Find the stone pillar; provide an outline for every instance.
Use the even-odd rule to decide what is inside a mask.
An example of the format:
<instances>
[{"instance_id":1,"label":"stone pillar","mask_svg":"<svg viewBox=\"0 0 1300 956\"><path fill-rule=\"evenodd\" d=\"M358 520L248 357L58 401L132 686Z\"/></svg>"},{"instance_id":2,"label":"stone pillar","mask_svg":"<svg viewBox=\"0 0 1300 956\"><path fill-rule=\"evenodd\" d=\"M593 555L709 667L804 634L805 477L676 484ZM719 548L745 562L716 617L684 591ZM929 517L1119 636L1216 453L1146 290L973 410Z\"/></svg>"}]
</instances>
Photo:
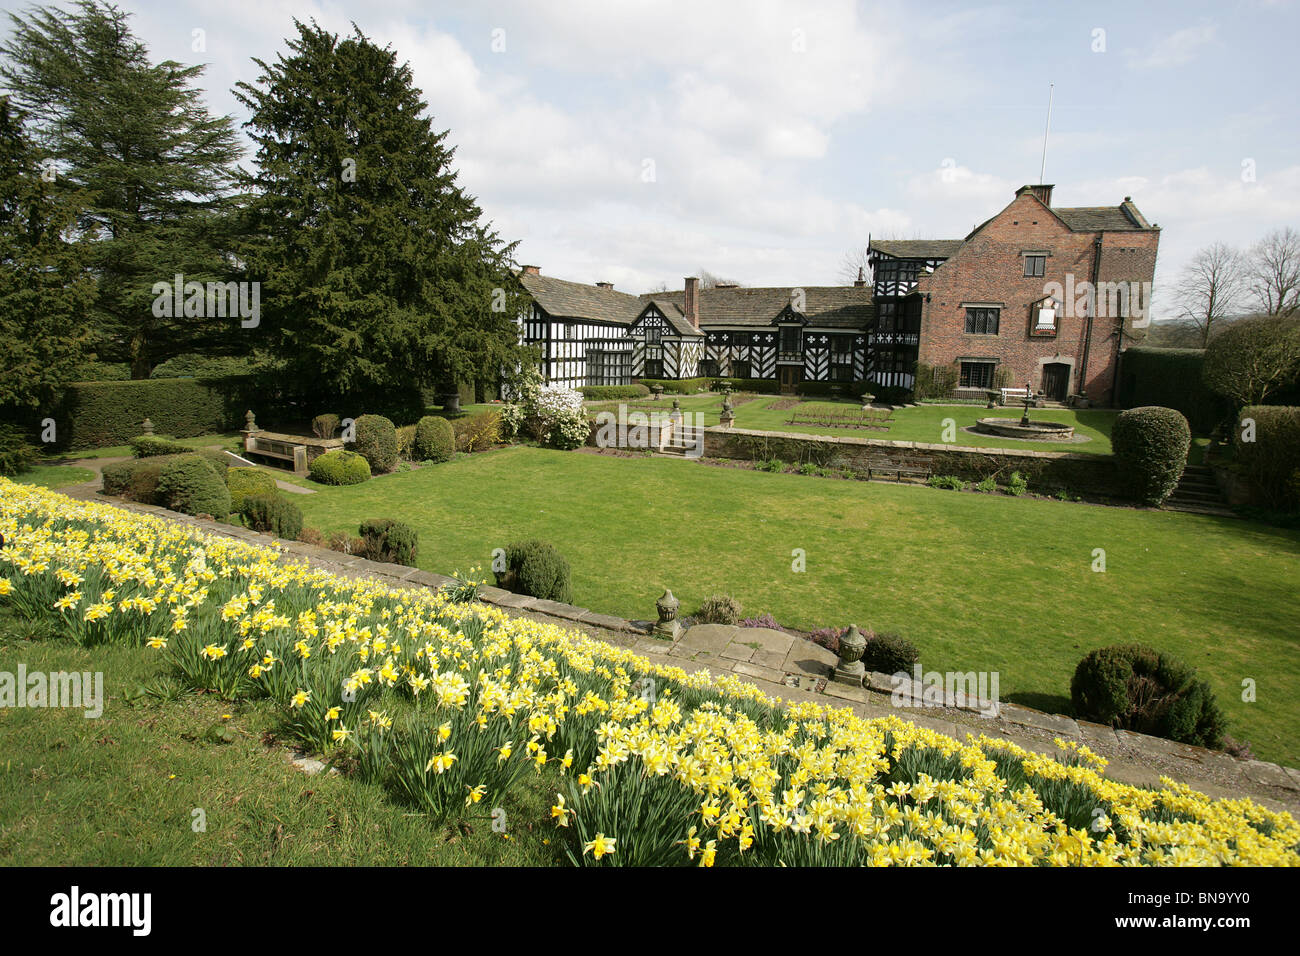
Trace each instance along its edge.
<instances>
[{"instance_id":1,"label":"stone pillar","mask_svg":"<svg viewBox=\"0 0 1300 956\"><path fill-rule=\"evenodd\" d=\"M245 419L245 428L240 432L243 437L243 447L245 451L255 451L255 437L261 430L256 423L254 414L251 409L246 412Z\"/></svg>"}]
</instances>

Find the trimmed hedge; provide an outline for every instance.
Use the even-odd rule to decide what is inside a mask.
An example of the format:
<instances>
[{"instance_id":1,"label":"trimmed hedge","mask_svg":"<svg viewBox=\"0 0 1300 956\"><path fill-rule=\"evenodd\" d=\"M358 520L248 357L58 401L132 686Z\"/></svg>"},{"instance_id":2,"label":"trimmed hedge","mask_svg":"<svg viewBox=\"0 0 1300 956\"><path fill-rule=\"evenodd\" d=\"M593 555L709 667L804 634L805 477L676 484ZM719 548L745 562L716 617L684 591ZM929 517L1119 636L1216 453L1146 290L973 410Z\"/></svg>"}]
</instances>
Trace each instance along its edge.
<instances>
[{"instance_id":1,"label":"trimmed hedge","mask_svg":"<svg viewBox=\"0 0 1300 956\"><path fill-rule=\"evenodd\" d=\"M597 401L644 397L650 394L649 388L643 384L627 385L582 386L577 389L586 399Z\"/></svg>"},{"instance_id":2,"label":"trimmed hedge","mask_svg":"<svg viewBox=\"0 0 1300 956\"><path fill-rule=\"evenodd\" d=\"M207 466L224 486L226 473L225 457L219 452L196 452L188 449L186 454L155 456L105 466L102 470L102 489L104 494L120 496L143 503L167 506L167 503L159 493L158 486L163 470L177 460L193 458L205 462Z\"/></svg>"},{"instance_id":3,"label":"trimmed hedge","mask_svg":"<svg viewBox=\"0 0 1300 956\"><path fill-rule=\"evenodd\" d=\"M456 451L456 436L452 423L444 418L436 416L425 416L418 421L416 428L413 449L416 460L442 462L449 461Z\"/></svg>"},{"instance_id":4,"label":"trimmed hedge","mask_svg":"<svg viewBox=\"0 0 1300 956\"><path fill-rule=\"evenodd\" d=\"M247 527L258 532L274 534L278 538L296 541L303 527L303 516L300 509L273 490L271 493L253 493L244 498L239 509Z\"/></svg>"},{"instance_id":5,"label":"trimmed hedge","mask_svg":"<svg viewBox=\"0 0 1300 956\"><path fill-rule=\"evenodd\" d=\"M366 414L356 419L355 424L353 450L365 458L370 467L371 474L384 474L393 470L397 463L398 455L398 444L395 425L391 419L381 415Z\"/></svg>"},{"instance_id":6,"label":"trimmed hedge","mask_svg":"<svg viewBox=\"0 0 1300 956\"><path fill-rule=\"evenodd\" d=\"M1176 409L1184 415L1195 434L1207 435L1232 413L1232 403L1218 395L1205 384L1203 377L1205 351L1201 349L1169 349L1138 346L1122 352L1117 404L1123 408L1159 406Z\"/></svg>"},{"instance_id":7,"label":"trimmed hedge","mask_svg":"<svg viewBox=\"0 0 1300 956\"><path fill-rule=\"evenodd\" d=\"M1214 749L1222 745L1226 721L1208 684L1195 678L1195 670L1181 661L1143 645L1132 644L1111 646L1092 651L1079 662L1071 682L1071 697L1077 716L1112 726Z\"/></svg>"},{"instance_id":8,"label":"trimmed hedge","mask_svg":"<svg viewBox=\"0 0 1300 956\"><path fill-rule=\"evenodd\" d=\"M230 494L223 480L212 463L200 455L179 455L167 461L160 470L156 487L157 502L167 508L192 515L207 514L223 520L230 514Z\"/></svg>"},{"instance_id":9,"label":"trimmed hedge","mask_svg":"<svg viewBox=\"0 0 1300 956\"><path fill-rule=\"evenodd\" d=\"M1234 431L1235 459L1242 474L1250 484L1255 495L1268 507L1287 512L1300 511L1300 406L1249 406L1243 408ZM1248 418L1254 422L1253 436L1244 423ZM1254 437L1252 441L1246 441L1245 437Z\"/></svg>"},{"instance_id":10,"label":"trimmed hedge","mask_svg":"<svg viewBox=\"0 0 1300 956\"><path fill-rule=\"evenodd\" d=\"M276 479L269 473L253 467L232 467L227 470L226 481L231 498L231 511L241 513L244 499L250 495L259 494L273 495L277 493Z\"/></svg>"},{"instance_id":11,"label":"trimmed hedge","mask_svg":"<svg viewBox=\"0 0 1300 956\"><path fill-rule=\"evenodd\" d=\"M553 546L536 539L509 545L506 549L506 570L497 576L499 585L515 592L561 603L570 603L572 599L569 564Z\"/></svg>"},{"instance_id":12,"label":"trimmed hedge","mask_svg":"<svg viewBox=\"0 0 1300 956\"><path fill-rule=\"evenodd\" d=\"M365 557L375 561L400 564L414 567L418 551L418 534L414 528L403 522L393 519L367 519L359 525L359 534L364 543Z\"/></svg>"},{"instance_id":13,"label":"trimmed hedge","mask_svg":"<svg viewBox=\"0 0 1300 956\"><path fill-rule=\"evenodd\" d=\"M55 412L60 449L85 449L125 444L140 435L140 426L145 418L151 419L158 431L176 438L190 437L235 429L241 426L253 380L249 376L224 379L156 379L74 383L65 389Z\"/></svg>"},{"instance_id":14,"label":"trimmed hedge","mask_svg":"<svg viewBox=\"0 0 1300 956\"><path fill-rule=\"evenodd\" d=\"M780 394L780 382L774 379L738 378L729 378L719 377L708 379L710 390L720 391L725 384L734 391L767 394Z\"/></svg>"},{"instance_id":15,"label":"trimmed hedge","mask_svg":"<svg viewBox=\"0 0 1300 956\"><path fill-rule=\"evenodd\" d=\"M309 477L320 483L330 485L352 485L367 481L371 476L370 467L366 459L357 453L341 449L337 449L318 456L309 464Z\"/></svg>"},{"instance_id":16,"label":"trimmed hedge","mask_svg":"<svg viewBox=\"0 0 1300 956\"><path fill-rule=\"evenodd\" d=\"M866 670L891 675L901 672L906 672L910 675L920 656L917 648L899 635L891 633L879 634L869 633L865 635L867 643L861 659Z\"/></svg>"},{"instance_id":17,"label":"trimmed hedge","mask_svg":"<svg viewBox=\"0 0 1300 956\"><path fill-rule=\"evenodd\" d=\"M1186 465L1191 442L1190 426L1180 411L1161 407L1140 407L1121 412L1114 421L1111 436L1113 452L1121 482L1131 496L1154 507L1166 500L1177 485Z\"/></svg>"},{"instance_id":18,"label":"trimmed hedge","mask_svg":"<svg viewBox=\"0 0 1300 956\"><path fill-rule=\"evenodd\" d=\"M707 389L713 379L705 378L699 378L676 380L666 380L641 378L638 383L650 389L657 385L662 387L664 392L670 394L681 394L685 395L694 394Z\"/></svg>"},{"instance_id":19,"label":"trimmed hedge","mask_svg":"<svg viewBox=\"0 0 1300 956\"><path fill-rule=\"evenodd\" d=\"M803 381L795 386L796 394L812 396L823 396L838 395L848 398L858 400L863 393L871 390L866 381L846 382L816 381Z\"/></svg>"},{"instance_id":20,"label":"trimmed hedge","mask_svg":"<svg viewBox=\"0 0 1300 956\"><path fill-rule=\"evenodd\" d=\"M164 437L152 435L141 435L131 441L132 452L135 458L153 457L159 455L184 454L195 451L195 449Z\"/></svg>"}]
</instances>

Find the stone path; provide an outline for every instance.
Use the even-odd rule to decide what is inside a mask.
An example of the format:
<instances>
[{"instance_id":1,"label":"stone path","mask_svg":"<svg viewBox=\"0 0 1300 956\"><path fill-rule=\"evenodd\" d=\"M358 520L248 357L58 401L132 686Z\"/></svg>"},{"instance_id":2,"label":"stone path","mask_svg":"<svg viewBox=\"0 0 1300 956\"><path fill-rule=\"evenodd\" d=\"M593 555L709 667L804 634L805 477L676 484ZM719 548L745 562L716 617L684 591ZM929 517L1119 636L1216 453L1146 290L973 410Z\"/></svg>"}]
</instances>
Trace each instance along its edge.
<instances>
[{"instance_id":1,"label":"stone path","mask_svg":"<svg viewBox=\"0 0 1300 956\"><path fill-rule=\"evenodd\" d=\"M1289 812L1300 820L1300 771L1263 761L1243 760L1225 754L1003 703L996 716L983 715L963 701L947 699L942 706L919 706L919 693L905 706L893 706L889 677L869 674L862 688L831 681L836 655L801 637L770 629L699 625L687 629L673 642L653 638L647 629L617 617L484 586L480 598L517 616L558 624L600 640L631 649L655 664L741 677L772 697L848 708L867 719L893 714L962 741L967 733L1007 739L1028 750L1055 755L1055 737L1074 739L1110 761L1105 773L1116 780L1140 786L1158 786L1161 775L1170 777L1212 797L1249 798L1270 809ZM295 541L281 540L240 527L172 512L158 507L101 497L94 482L58 490L72 498L96 501L189 524L207 532L280 549L282 560L301 561L349 577L373 577L393 586L440 588L454 579L406 566L383 564Z\"/></svg>"}]
</instances>

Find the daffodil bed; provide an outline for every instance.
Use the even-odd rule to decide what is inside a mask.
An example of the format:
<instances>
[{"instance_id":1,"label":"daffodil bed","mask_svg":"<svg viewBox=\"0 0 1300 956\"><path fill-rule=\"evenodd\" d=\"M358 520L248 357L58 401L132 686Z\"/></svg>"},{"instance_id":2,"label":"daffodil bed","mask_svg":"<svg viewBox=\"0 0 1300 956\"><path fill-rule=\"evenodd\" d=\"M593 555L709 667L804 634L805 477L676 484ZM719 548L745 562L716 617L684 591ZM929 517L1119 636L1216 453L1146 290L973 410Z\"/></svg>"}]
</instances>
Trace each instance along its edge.
<instances>
[{"instance_id":1,"label":"daffodil bed","mask_svg":"<svg viewBox=\"0 0 1300 956\"><path fill-rule=\"evenodd\" d=\"M739 680L655 665L629 651L463 599L467 594L395 589L286 562L275 550L202 533L191 527L0 480L0 599L28 618L54 618L62 633L85 645L115 642L163 653L187 683L229 697L268 696L282 712L286 729L307 745L352 765L356 774L439 822L476 804L491 808L521 775L558 765L560 786L550 816L572 862L583 864L1279 865L1300 864L1300 828L1289 814L1269 812L1248 800L1212 800L1170 780L1163 790L1140 789L1104 778L1105 760L1068 741L1054 759L985 737L958 741L894 718L865 721L846 709L777 702Z\"/></svg>"}]
</instances>

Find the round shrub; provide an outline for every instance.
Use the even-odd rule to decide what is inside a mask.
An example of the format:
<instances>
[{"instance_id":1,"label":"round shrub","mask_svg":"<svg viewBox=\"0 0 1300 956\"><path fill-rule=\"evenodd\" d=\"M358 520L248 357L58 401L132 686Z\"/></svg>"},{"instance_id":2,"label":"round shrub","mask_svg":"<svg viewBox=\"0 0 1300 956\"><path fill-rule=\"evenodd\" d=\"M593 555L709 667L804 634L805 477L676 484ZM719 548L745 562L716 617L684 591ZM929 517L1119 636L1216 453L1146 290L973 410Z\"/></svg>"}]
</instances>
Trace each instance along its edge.
<instances>
[{"instance_id":1,"label":"round shrub","mask_svg":"<svg viewBox=\"0 0 1300 956\"><path fill-rule=\"evenodd\" d=\"M226 476L227 485L231 498L231 513L242 513L242 507L245 497L254 494L276 495L277 491L276 479L269 473L253 467L233 467L228 469Z\"/></svg>"},{"instance_id":2,"label":"round shrub","mask_svg":"<svg viewBox=\"0 0 1300 956\"><path fill-rule=\"evenodd\" d=\"M552 546L537 539L510 545L506 550L506 572L498 578L504 585L514 591L542 599L565 603L571 602L570 569L567 560Z\"/></svg>"},{"instance_id":3,"label":"round shrub","mask_svg":"<svg viewBox=\"0 0 1300 956\"><path fill-rule=\"evenodd\" d=\"M1227 722L1207 682L1196 679L1195 670L1181 661L1141 644L1112 646L1092 651L1079 662L1071 683L1071 697L1077 716L1124 729L1191 744L1213 748L1221 747Z\"/></svg>"},{"instance_id":4,"label":"round shrub","mask_svg":"<svg viewBox=\"0 0 1300 956\"><path fill-rule=\"evenodd\" d=\"M371 476L370 466L365 458L354 452L339 449L322 454L314 459L309 466L309 474L312 479L323 484L334 485L351 485L363 482Z\"/></svg>"},{"instance_id":5,"label":"round shrub","mask_svg":"<svg viewBox=\"0 0 1300 956\"><path fill-rule=\"evenodd\" d=\"M398 455L398 445L395 426L391 420L381 415L363 415L355 420L353 449L368 461L371 474L384 474L390 472L396 466Z\"/></svg>"},{"instance_id":6,"label":"round shrub","mask_svg":"<svg viewBox=\"0 0 1300 956\"><path fill-rule=\"evenodd\" d=\"M248 528L260 532L273 534L277 537L290 540L297 539L302 529L303 517L299 508L276 493L258 492L244 497L240 511Z\"/></svg>"},{"instance_id":7,"label":"round shrub","mask_svg":"<svg viewBox=\"0 0 1300 956\"><path fill-rule=\"evenodd\" d=\"M701 604L695 616L697 620L703 623L733 625L739 622L742 609L741 605L733 598L727 595L714 595L705 599Z\"/></svg>"},{"instance_id":8,"label":"round shrub","mask_svg":"<svg viewBox=\"0 0 1300 956\"><path fill-rule=\"evenodd\" d=\"M381 562L414 566L418 551L418 533L408 524L392 519L368 519L360 524L359 533L364 545L363 553L368 559Z\"/></svg>"},{"instance_id":9,"label":"round shrub","mask_svg":"<svg viewBox=\"0 0 1300 956\"><path fill-rule=\"evenodd\" d=\"M1160 505L1177 486L1186 464L1191 441L1191 434L1186 418L1177 410L1156 406L1128 409L1117 416L1112 428L1111 439L1114 456L1121 481L1132 496L1152 506Z\"/></svg>"},{"instance_id":10,"label":"round shrub","mask_svg":"<svg viewBox=\"0 0 1300 956\"><path fill-rule=\"evenodd\" d=\"M453 427L447 419L436 416L425 416L420 419L416 425L414 444L414 452L418 460L442 462L449 460L454 454L456 449L456 441Z\"/></svg>"},{"instance_id":11,"label":"round shrub","mask_svg":"<svg viewBox=\"0 0 1300 956\"><path fill-rule=\"evenodd\" d=\"M861 659L866 670L892 675L901 671L911 673L919 658L919 651L915 646L901 636L892 633L878 634L869 632L864 635L867 641L863 655Z\"/></svg>"},{"instance_id":12,"label":"round shrub","mask_svg":"<svg viewBox=\"0 0 1300 956\"><path fill-rule=\"evenodd\" d=\"M166 463L158 475L156 493L158 502L169 509L193 515L207 514L224 520L230 513L230 494L224 482L210 462L200 455L180 455Z\"/></svg>"}]
</instances>

